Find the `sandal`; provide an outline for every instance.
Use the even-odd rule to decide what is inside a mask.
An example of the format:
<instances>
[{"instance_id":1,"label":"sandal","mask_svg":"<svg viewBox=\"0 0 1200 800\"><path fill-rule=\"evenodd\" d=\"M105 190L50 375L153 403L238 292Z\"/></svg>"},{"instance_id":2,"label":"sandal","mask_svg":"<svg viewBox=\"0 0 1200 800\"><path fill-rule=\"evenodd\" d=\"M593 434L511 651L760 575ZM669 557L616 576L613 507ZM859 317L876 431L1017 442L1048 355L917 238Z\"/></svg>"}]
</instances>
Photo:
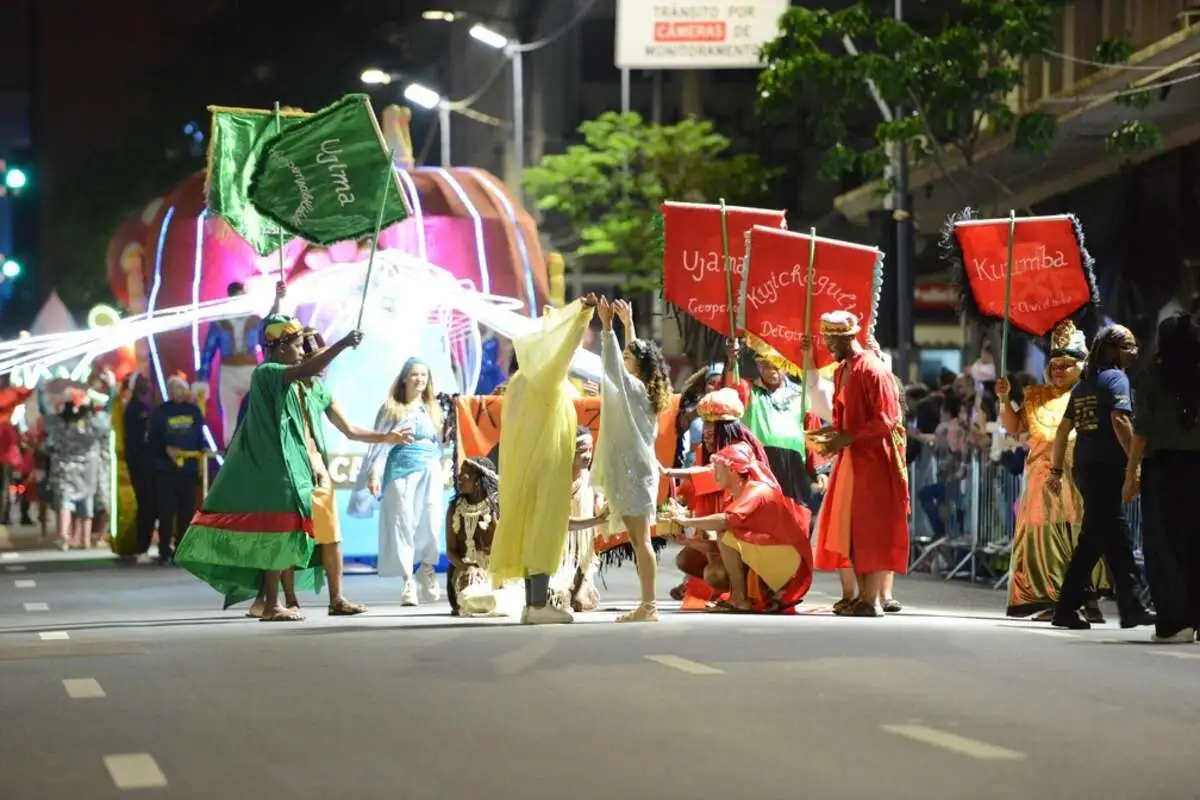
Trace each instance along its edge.
<instances>
[{"instance_id":1,"label":"sandal","mask_svg":"<svg viewBox=\"0 0 1200 800\"><path fill-rule=\"evenodd\" d=\"M259 622L299 622L305 619L303 615L293 610L284 608L286 609L278 609L269 613L264 613Z\"/></svg>"},{"instance_id":2,"label":"sandal","mask_svg":"<svg viewBox=\"0 0 1200 800\"><path fill-rule=\"evenodd\" d=\"M615 621L621 623L658 622L658 617L656 604L652 603L641 603L632 611L618 616Z\"/></svg>"},{"instance_id":3,"label":"sandal","mask_svg":"<svg viewBox=\"0 0 1200 800\"><path fill-rule=\"evenodd\" d=\"M888 598L882 601L882 608L885 613L890 614L900 613L903 609L902 604L893 598Z\"/></svg>"},{"instance_id":4,"label":"sandal","mask_svg":"<svg viewBox=\"0 0 1200 800\"><path fill-rule=\"evenodd\" d=\"M364 613L368 610L366 606L361 604L352 603L344 599L340 599L330 604L328 610L329 616L352 616Z\"/></svg>"},{"instance_id":5,"label":"sandal","mask_svg":"<svg viewBox=\"0 0 1200 800\"><path fill-rule=\"evenodd\" d=\"M875 606L864 602L857 602L844 616L868 618L880 618L886 615L884 612Z\"/></svg>"},{"instance_id":6,"label":"sandal","mask_svg":"<svg viewBox=\"0 0 1200 800\"><path fill-rule=\"evenodd\" d=\"M844 615L855 606L858 602L857 598L842 598L833 605L832 610L835 615Z\"/></svg>"},{"instance_id":7,"label":"sandal","mask_svg":"<svg viewBox=\"0 0 1200 800\"><path fill-rule=\"evenodd\" d=\"M257 619L261 619L265 610L265 604L255 601L245 614L245 618Z\"/></svg>"}]
</instances>

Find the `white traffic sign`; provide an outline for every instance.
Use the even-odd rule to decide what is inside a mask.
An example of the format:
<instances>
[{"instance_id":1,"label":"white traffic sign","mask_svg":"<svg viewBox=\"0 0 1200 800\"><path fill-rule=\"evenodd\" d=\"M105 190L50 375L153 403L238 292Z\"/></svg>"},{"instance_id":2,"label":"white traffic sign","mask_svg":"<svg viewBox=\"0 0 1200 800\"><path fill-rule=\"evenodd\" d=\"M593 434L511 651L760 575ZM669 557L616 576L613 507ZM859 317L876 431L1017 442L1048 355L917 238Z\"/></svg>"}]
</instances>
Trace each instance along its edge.
<instances>
[{"instance_id":1,"label":"white traffic sign","mask_svg":"<svg viewBox=\"0 0 1200 800\"><path fill-rule=\"evenodd\" d=\"M620 69L701 69L756 68L760 66L760 51L762 46L776 37L778 20L790 5L789 0L727 0L721 3L707 3L702 0L616 0L616 66Z\"/></svg>"}]
</instances>

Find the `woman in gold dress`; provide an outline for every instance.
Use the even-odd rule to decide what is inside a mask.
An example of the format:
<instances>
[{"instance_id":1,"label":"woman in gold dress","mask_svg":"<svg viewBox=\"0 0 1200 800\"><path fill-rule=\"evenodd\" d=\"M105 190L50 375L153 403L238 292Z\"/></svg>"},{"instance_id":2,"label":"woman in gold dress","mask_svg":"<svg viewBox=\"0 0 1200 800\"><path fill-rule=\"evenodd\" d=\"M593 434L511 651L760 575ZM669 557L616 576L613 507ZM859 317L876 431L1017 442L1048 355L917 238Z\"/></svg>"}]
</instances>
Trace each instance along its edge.
<instances>
[{"instance_id":1,"label":"woman in gold dress","mask_svg":"<svg viewBox=\"0 0 1200 800\"><path fill-rule=\"evenodd\" d=\"M1024 486L1017 517L1011 560L1012 565L1008 596L1007 615L1013 617L1032 617L1038 621L1047 621L1053 613L1062 580L1077 541L1082 514L1082 501L1070 478L1071 457L1066 458L1062 494L1056 494L1047 487L1055 435L1087 354L1085 336L1068 320L1063 320L1052 330L1050 358L1046 371L1047 383L1028 387L1017 411L1010 400L1011 385L1007 378L997 379L996 392L1001 405L1000 418L1005 430L1014 436L1027 433L1029 452L1024 467ZM1089 622L1102 623L1104 619L1096 598L1109 581L1102 561L1093 577L1094 593L1083 608Z\"/></svg>"}]
</instances>

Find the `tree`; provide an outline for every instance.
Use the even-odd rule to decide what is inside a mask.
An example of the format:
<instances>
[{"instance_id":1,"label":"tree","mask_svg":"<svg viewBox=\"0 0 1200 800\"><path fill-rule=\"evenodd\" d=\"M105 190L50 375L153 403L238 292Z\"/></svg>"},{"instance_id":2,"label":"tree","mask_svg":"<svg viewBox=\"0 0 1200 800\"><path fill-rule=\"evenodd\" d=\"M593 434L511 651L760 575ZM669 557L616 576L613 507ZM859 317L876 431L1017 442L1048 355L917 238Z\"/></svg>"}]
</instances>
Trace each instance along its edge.
<instances>
[{"instance_id":1,"label":"tree","mask_svg":"<svg viewBox=\"0 0 1200 800\"><path fill-rule=\"evenodd\" d=\"M754 154L729 154L731 141L715 132L711 123L690 118L673 125L646 124L638 114L607 112L578 126L583 143L571 146L564 154L546 156L539 166L526 170L523 181L526 189L536 198L538 209L562 217L577 234L577 245L567 249L573 257L604 259L613 270L626 276L628 289L635 293L652 291L660 285L662 263L657 220L663 200L716 203L721 196L738 205L753 205L767 196L774 172L765 168Z\"/></svg>"},{"instance_id":2,"label":"tree","mask_svg":"<svg viewBox=\"0 0 1200 800\"><path fill-rule=\"evenodd\" d=\"M1015 148L1043 158L1052 149L1056 118L1044 112L1015 113L1008 98L1024 84L1027 63L1055 47L1054 8L1065 3L1042 0L964 0L937 32L924 34L906 22L875 14L861 3L837 12L793 7L781 18L779 36L764 47L765 68L759 76L758 114L769 119L792 114L796 107L806 107L812 135L823 150L821 176L836 181L849 174L869 181L881 176L889 162L888 150L893 143L906 140L913 160L933 160L945 177L951 175L946 156L957 155L972 186L978 181L1005 188L997 176L980 173L976 162L982 146L998 135L1011 135ZM1127 120L1106 135L1109 152L1128 153L1162 147L1161 135L1153 125ZM873 140L856 143L851 129L864 108L875 109L868 83L873 83L888 107L904 106L909 114L875 126ZM1120 39L1101 43L1094 60L1117 64L1129 58L1133 49ZM1152 102L1150 93L1130 91L1115 98L1136 109ZM845 53L842 43L847 37L855 43L858 53ZM975 192L969 189L962 201L969 205Z\"/></svg>"}]
</instances>

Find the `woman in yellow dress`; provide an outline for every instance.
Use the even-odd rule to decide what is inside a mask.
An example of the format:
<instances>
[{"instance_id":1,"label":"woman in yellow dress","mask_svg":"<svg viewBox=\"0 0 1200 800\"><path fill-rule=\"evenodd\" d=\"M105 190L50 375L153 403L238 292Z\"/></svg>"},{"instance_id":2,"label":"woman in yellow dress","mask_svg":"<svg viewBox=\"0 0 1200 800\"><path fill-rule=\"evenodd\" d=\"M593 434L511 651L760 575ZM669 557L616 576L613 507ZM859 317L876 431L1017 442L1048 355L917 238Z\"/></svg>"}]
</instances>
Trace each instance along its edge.
<instances>
[{"instance_id":1,"label":"woman in yellow dress","mask_svg":"<svg viewBox=\"0 0 1200 800\"><path fill-rule=\"evenodd\" d=\"M570 612L549 603L549 580L560 568L566 548L571 507L572 467L576 454L577 414L573 400L579 395L568 379L569 367L592 318L597 301L593 294L561 308L549 310L539 320L539 330L512 342L520 367L507 383L502 413L499 467L499 503L504 512L496 524L489 566L494 587L498 588L511 579L526 579L526 609L521 620L528 624L566 623L574 620Z\"/></svg>"},{"instance_id":2,"label":"woman in yellow dress","mask_svg":"<svg viewBox=\"0 0 1200 800\"><path fill-rule=\"evenodd\" d=\"M1027 434L1029 450L1024 469L1024 487L1020 502L1012 551L1007 615L1013 617L1032 617L1037 621L1048 621L1053 614L1062 580L1077 542L1082 515L1082 500L1071 479L1071 456L1066 457L1062 494L1056 494L1048 488L1052 451L1057 429L1068 404L1072 387L1078 382L1082 365L1087 356L1085 336L1068 320L1063 320L1052 330L1050 357L1046 372L1048 383L1028 387L1017 411L1010 400L1011 385L1007 378L997 379L996 391L1000 404L1000 419L1006 431L1013 435ZM1109 581L1102 561L1093 576L1093 593L1083 609L1089 622L1103 623L1104 619L1096 598Z\"/></svg>"}]
</instances>

